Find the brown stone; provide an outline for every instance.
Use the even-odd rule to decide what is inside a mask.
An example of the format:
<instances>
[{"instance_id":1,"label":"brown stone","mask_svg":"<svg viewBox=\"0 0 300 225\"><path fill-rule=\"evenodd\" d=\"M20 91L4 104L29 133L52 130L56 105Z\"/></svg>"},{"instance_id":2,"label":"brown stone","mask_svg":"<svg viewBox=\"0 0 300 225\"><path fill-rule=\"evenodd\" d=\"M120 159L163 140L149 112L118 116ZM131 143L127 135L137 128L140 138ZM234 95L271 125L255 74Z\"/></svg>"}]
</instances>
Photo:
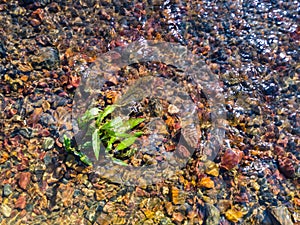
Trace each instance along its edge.
<instances>
[{"instance_id":1,"label":"brown stone","mask_svg":"<svg viewBox=\"0 0 300 225\"><path fill-rule=\"evenodd\" d=\"M221 167L226 169L229 170L230 170L237 166L241 160L243 156L243 152L237 149L226 149L225 153L224 154L221 159Z\"/></svg>"},{"instance_id":2,"label":"brown stone","mask_svg":"<svg viewBox=\"0 0 300 225\"><path fill-rule=\"evenodd\" d=\"M23 172L21 173L20 174L19 181L19 185L22 189L26 190L31 178L31 173L29 172Z\"/></svg>"},{"instance_id":3,"label":"brown stone","mask_svg":"<svg viewBox=\"0 0 300 225\"><path fill-rule=\"evenodd\" d=\"M26 195L22 194L18 197L18 198L15 203L15 208L24 209L26 206Z\"/></svg>"}]
</instances>

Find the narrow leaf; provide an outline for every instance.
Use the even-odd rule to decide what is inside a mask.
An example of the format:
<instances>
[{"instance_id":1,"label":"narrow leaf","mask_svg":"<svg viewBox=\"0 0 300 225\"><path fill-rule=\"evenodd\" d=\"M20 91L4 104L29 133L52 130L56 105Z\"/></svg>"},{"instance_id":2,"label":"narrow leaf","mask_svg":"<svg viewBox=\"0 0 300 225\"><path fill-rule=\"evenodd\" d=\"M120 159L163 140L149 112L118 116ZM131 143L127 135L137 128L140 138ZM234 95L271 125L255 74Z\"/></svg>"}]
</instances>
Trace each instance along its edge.
<instances>
[{"instance_id":1,"label":"narrow leaf","mask_svg":"<svg viewBox=\"0 0 300 225\"><path fill-rule=\"evenodd\" d=\"M108 122L107 122L103 125L102 125L100 129L102 130L113 129L111 128L116 128L120 127L123 123L122 119L121 117L117 117L112 120Z\"/></svg>"},{"instance_id":2,"label":"narrow leaf","mask_svg":"<svg viewBox=\"0 0 300 225\"><path fill-rule=\"evenodd\" d=\"M92 141L94 153L97 160L98 160L100 151L100 139L98 133L98 131L100 130L96 129L93 134L92 137Z\"/></svg>"},{"instance_id":3,"label":"narrow leaf","mask_svg":"<svg viewBox=\"0 0 300 225\"><path fill-rule=\"evenodd\" d=\"M119 159L112 157L112 161L117 164L124 166L128 166L129 165L125 162Z\"/></svg>"},{"instance_id":4,"label":"narrow leaf","mask_svg":"<svg viewBox=\"0 0 300 225\"><path fill-rule=\"evenodd\" d=\"M130 129L131 129L143 122L145 119L143 118L132 118L127 121L130 127Z\"/></svg>"},{"instance_id":5,"label":"narrow leaf","mask_svg":"<svg viewBox=\"0 0 300 225\"><path fill-rule=\"evenodd\" d=\"M100 109L96 108L90 108L92 109L88 109L78 121L79 122L79 126L81 127L88 123L91 120L95 118L96 118L100 111Z\"/></svg>"},{"instance_id":6,"label":"narrow leaf","mask_svg":"<svg viewBox=\"0 0 300 225\"><path fill-rule=\"evenodd\" d=\"M82 146L82 148L87 148L92 147L92 142L90 141L85 142Z\"/></svg>"},{"instance_id":7,"label":"narrow leaf","mask_svg":"<svg viewBox=\"0 0 300 225\"><path fill-rule=\"evenodd\" d=\"M90 160L85 154L81 153L79 155L81 161L87 165L90 166L92 165L92 162Z\"/></svg>"},{"instance_id":8,"label":"narrow leaf","mask_svg":"<svg viewBox=\"0 0 300 225\"><path fill-rule=\"evenodd\" d=\"M70 138L68 138L65 134L64 137L64 146L67 152L73 152L74 150L75 149L71 147L71 142Z\"/></svg>"},{"instance_id":9,"label":"narrow leaf","mask_svg":"<svg viewBox=\"0 0 300 225\"><path fill-rule=\"evenodd\" d=\"M116 148L116 150L122 150L130 146L134 143L137 138L138 137L133 136L128 138L127 138L120 142Z\"/></svg>"},{"instance_id":10,"label":"narrow leaf","mask_svg":"<svg viewBox=\"0 0 300 225\"><path fill-rule=\"evenodd\" d=\"M112 105L110 105L106 107L99 115L97 119L97 124L101 123L105 117L112 113L114 111L116 107Z\"/></svg>"},{"instance_id":11,"label":"narrow leaf","mask_svg":"<svg viewBox=\"0 0 300 225\"><path fill-rule=\"evenodd\" d=\"M141 131L138 131L134 133L135 138L136 137L139 137L143 135L145 133Z\"/></svg>"},{"instance_id":12,"label":"narrow leaf","mask_svg":"<svg viewBox=\"0 0 300 225\"><path fill-rule=\"evenodd\" d=\"M123 122L122 126L121 126L117 129L119 132L123 132L123 133L133 128L138 125L146 119L143 118L132 118L128 120Z\"/></svg>"},{"instance_id":13,"label":"narrow leaf","mask_svg":"<svg viewBox=\"0 0 300 225\"><path fill-rule=\"evenodd\" d=\"M109 141L108 140L107 145L106 152L109 152L112 148L113 143L115 142L117 138L115 137L111 137Z\"/></svg>"},{"instance_id":14,"label":"narrow leaf","mask_svg":"<svg viewBox=\"0 0 300 225\"><path fill-rule=\"evenodd\" d=\"M115 136L119 138L127 138L133 136L132 134L124 133L115 132Z\"/></svg>"},{"instance_id":15,"label":"narrow leaf","mask_svg":"<svg viewBox=\"0 0 300 225\"><path fill-rule=\"evenodd\" d=\"M92 108L88 110L91 116L97 116L99 114L100 110L99 108Z\"/></svg>"}]
</instances>

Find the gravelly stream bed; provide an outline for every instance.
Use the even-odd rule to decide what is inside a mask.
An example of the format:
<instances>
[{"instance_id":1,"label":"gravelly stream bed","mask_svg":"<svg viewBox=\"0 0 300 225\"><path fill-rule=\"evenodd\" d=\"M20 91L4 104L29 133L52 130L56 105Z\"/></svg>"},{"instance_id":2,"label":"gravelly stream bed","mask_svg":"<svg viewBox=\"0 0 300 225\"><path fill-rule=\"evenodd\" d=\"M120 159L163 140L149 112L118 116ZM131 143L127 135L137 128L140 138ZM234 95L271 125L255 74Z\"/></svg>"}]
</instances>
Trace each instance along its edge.
<instances>
[{"instance_id":1,"label":"gravelly stream bed","mask_svg":"<svg viewBox=\"0 0 300 225\"><path fill-rule=\"evenodd\" d=\"M176 1L142 0L129 2L118 0L24 0L16 1L0 0L0 224L97 224L101 225L110 224L190 224L223 225L242 224L283 225L300 224L300 79L299 75L300 5L299 1ZM104 174L99 172L100 168L86 166L77 156L67 153L63 145L63 135L74 137L74 119L72 113L74 95L90 71L104 54L117 48L125 48L136 42L142 43L146 40L160 42L168 42L184 46L207 66L216 81L223 99L222 105L224 118L220 127L225 135L218 145L218 151L214 157L209 157L211 152L199 144L192 153L184 147L179 148L181 156L190 158L184 167L174 172L167 170L162 173L173 173L164 179L149 184L147 178L140 178L137 185L130 185L110 179L111 174L119 173L110 168ZM161 62L145 62L126 66L117 73L109 75L98 100L99 108L116 103L134 82L146 76L160 76L167 80L178 81L190 88L188 93L195 105L199 121L198 139L214 140L214 135L208 134L214 115L199 87L194 85L182 71L176 71L176 65L168 65ZM176 93L165 91L160 100L144 99L142 105L149 105L149 109L140 113L147 117L160 117L167 125L167 129L154 132L176 136L180 130L176 115L178 108L166 101ZM128 162L139 165L146 161L155 165L166 155L172 155L174 143L166 141L166 145L154 146L160 154L153 158L146 148L135 158L131 158ZM182 105L184 110L188 111L186 101ZM194 134L188 133L183 138L188 139ZM142 88L135 93L144 93ZM152 136L160 140L160 136Z\"/></svg>"}]
</instances>

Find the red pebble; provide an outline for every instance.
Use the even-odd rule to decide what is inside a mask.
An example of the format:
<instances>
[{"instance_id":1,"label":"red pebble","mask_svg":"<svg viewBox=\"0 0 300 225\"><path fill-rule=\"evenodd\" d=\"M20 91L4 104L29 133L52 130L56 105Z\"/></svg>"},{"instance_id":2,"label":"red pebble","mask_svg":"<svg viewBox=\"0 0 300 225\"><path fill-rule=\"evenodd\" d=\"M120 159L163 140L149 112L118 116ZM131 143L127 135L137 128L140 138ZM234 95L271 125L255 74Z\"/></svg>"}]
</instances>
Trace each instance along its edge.
<instances>
[{"instance_id":1,"label":"red pebble","mask_svg":"<svg viewBox=\"0 0 300 225\"><path fill-rule=\"evenodd\" d=\"M31 178L31 173L29 172L22 172L21 174L20 172L19 185L22 189L26 190Z\"/></svg>"},{"instance_id":2,"label":"red pebble","mask_svg":"<svg viewBox=\"0 0 300 225\"><path fill-rule=\"evenodd\" d=\"M237 149L226 149L225 153L224 154L221 159L221 167L226 169L229 170L230 170L237 166L240 162L243 156L243 152Z\"/></svg>"}]
</instances>

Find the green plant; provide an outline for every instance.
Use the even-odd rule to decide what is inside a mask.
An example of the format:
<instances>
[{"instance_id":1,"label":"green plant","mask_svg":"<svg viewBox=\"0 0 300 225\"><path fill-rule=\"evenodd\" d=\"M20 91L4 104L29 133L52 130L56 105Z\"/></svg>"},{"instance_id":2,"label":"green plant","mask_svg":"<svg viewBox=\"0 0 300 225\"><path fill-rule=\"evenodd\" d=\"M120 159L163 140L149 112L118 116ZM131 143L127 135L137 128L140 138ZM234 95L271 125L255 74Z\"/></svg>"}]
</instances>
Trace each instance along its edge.
<instances>
[{"instance_id":1,"label":"green plant","mask_svg":"<svg viewBox=\"0 0 300 225\"><path fill-rule=\"evenodd\" d=\"M64 136L64 146L67 152L70 153L74 154L74 155L79 157L82 162L89 166L93 164L92 163L86 155L79 151L75 151L77 150L75 148L71 146L71 139L66 136Z\"/></svg>"},{"instance_id":2,"label":"green plant","mask_svg":"<svg viewBox=\"0 0 300 225\"><path fill-rule=\"evenodd\" d=\"M140 131L132 132L128 132L144 121L144 118L132 118L124 120L120 116L110 120L108 117L115 109L117 106L109 105L102 111L97 108L92 108L87 110L84 114L78 121L80 129L85 130L87 135L84 138L84 140L88 140L81 146L79 146L79 149L83 149L88 147L92 147L96 159L98 160L99 158L101 143L105 146L105 152L111 157L113 161L119 164L128 165L123 161L114 157L114 153L118 152L119 153L123 153L118 155L123 158L126 157L130 157L137 150L128 148L135 142L137 138L144 133ZM72 152L77 154L83 154L79 152L81 151L76 151L70 146L67 151ZM69 146L69 142L66 138L65 148Z\"/></svg>"}]
</instances>

